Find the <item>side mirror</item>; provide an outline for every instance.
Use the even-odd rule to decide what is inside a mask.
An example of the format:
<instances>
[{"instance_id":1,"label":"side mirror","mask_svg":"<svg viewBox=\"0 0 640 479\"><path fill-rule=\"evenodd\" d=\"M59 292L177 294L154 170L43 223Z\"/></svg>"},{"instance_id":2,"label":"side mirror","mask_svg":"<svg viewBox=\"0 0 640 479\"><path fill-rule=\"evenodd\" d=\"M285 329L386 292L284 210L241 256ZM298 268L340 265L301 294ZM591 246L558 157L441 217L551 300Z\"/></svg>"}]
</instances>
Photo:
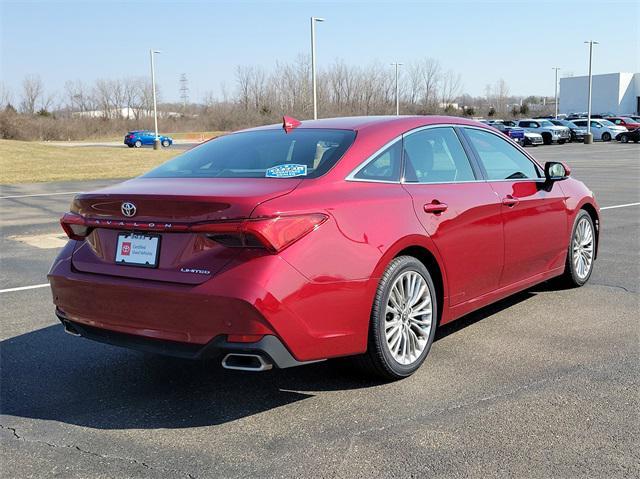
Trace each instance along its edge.
<instances>
[{"instance_id":1,"label":"side mirror","mask_svg":"<svg viewBox=\"0 0 640 479\"><path fill-rule=\"evenodd\" d=\"M557 181L565 179L570 176L570 170L569 166L562 162L546 162L544 169L545 173L545 177L547 181Z\"/></svg>"}]
</instances>

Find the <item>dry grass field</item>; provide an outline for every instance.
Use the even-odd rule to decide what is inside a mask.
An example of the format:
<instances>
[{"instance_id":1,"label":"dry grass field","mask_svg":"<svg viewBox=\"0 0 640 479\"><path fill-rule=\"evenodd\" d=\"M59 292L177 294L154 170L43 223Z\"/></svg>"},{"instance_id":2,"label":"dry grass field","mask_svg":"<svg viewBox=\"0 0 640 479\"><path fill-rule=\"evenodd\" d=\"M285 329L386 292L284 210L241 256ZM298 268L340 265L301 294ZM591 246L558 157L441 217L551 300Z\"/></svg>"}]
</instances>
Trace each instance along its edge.
<instances>
[{"instance_id":1,"label":"dry grass field","mask_svg":"<svg viewBox=\"0 0 640 479\"><path fill-rule=\"evenodd\" d=\"M124 178L136 176L184 151L172 148L155 151L150 148L135 149L106 147L69 147L49 145L35 142L0 140L0 184L28 183L54 181Z\"/></svg>"}]
</instances>

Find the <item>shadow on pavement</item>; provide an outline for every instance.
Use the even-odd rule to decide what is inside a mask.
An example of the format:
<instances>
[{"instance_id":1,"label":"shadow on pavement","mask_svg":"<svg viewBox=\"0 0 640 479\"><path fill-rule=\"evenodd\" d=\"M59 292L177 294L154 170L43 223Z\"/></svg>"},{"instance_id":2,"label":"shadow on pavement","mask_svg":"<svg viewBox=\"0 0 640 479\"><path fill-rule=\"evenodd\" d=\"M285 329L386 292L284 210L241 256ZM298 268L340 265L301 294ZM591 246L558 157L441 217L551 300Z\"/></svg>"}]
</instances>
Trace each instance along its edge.
<instances>
[{"instance_id":1,"label":"shadow on pavement","mask_svg":"<svg viewBox=\"0 0 640 479\"><path fill-rule=\"evenodd\" d=\"M55 325L11 338L0 343L0 413L9 415L50 420L100 429L140 429L197 427L221 424L309 398L317 391L336 391L381 386L383 382L361 376L346 367L342 361L330 361L297 368L270 371L265 373L246 373L222 370L218 362L197 362L144 354L65 335L61 325ZM435 340L441 340L506 308L534 296L533 292L523 292L440 328Z\"/></svg>"}]
</instances>

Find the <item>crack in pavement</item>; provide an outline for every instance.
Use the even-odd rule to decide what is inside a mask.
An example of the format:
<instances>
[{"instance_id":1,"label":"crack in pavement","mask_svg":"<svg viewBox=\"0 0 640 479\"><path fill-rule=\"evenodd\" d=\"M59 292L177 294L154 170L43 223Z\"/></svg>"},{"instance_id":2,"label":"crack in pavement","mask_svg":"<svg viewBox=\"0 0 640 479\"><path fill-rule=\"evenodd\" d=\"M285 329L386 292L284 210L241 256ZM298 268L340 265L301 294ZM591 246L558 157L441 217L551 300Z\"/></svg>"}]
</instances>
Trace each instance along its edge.
<instances>
[{"instance_id":1,"label":"crack in pavement","mask_svg":"<svg viewBox=\"0 0 640 479\"><path fill-rule=\"evenodd\" d=\"M354 446L355 439L361 436L374 432L381 432L386 430L393 429L411 422L420 421L420 425L424 426L424 423L429 421L434 418L440 418L442 414L455 411L471 408L479 404L508 398L533 389L534 390L549 383L559 382L565 380L570 376L576 377L580 374L597 374L598 368L586 367L582 365L578 365L566 369L562 372L558 372L555 376L534 381L503 391L446 407L439 408L426 411L402 418L393 423L364 429L353 433L349 437L349 445L340 463L336 468L333 475L339 478L347 462L348 456L351 452ZM635 364L635 362L626 361L626 363L631 363Z\"/></svg>"},{"instance_id":2,"label":"crack in pavement","mask_svg":"<svg viewBox=\"0 0 640 479\"><path fill-rule=\"evenodd\" d=\"M13 434L14 439L33 444L39 444L54 448L66 448L78 451L78 452L103 459L110 459L118 461L126 461L136 465L141 466L146 469L166 472L177 473L185 476L189 479L196 479L196 477L190 473L173 469L169 469L152 466L143 461L132 458L124 457L102 454L84 449L76 445L68 445L66 444L60 445L37 439L29 439L18 434L16 428L0 424L0 429L8 430Z\"/></svg>"},{"instance_id":3,"label":"crack in pavement","mask_svg":"<svg viewBox=\"0 0 640 479\"><path fill-rule=\"evenodd\" d=\"M631 291L625 287L617 285L615 285L604 283L597 283L595 282L591 285L603 286L612 288L616 289L620 289L628 293L631 293L638 294L638 291Z\"/></svg>"}]
</instances>

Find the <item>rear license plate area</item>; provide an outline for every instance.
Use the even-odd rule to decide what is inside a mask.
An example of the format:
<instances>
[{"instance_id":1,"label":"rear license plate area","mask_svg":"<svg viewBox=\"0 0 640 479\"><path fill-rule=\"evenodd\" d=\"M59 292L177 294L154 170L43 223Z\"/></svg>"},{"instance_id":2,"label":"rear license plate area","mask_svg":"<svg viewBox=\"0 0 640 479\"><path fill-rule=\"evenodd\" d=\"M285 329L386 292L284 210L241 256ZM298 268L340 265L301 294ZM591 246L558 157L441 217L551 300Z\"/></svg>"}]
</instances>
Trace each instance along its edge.
<instances>
[{"instance_id":1,"label":"rear license plate area","mask_svg":"<svg viewBox=\"0 0 640 479\"><path fill-rule=\"evenodd\" d=\"M152 268L157 268L160 249L160 236L142 233L129 232L125 233L119 233L116 247L115 264Z\"/></svg>"}]
</instances>

